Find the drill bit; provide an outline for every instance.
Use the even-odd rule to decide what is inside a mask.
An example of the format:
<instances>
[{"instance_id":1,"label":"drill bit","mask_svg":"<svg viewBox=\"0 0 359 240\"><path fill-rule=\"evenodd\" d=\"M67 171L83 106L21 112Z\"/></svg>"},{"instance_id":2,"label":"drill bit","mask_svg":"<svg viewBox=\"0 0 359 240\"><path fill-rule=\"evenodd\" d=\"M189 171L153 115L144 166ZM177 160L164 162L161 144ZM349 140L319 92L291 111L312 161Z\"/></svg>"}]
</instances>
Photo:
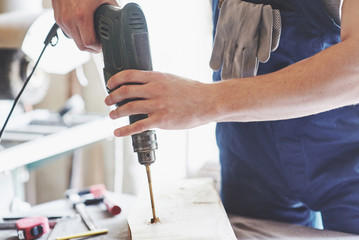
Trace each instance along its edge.
<instances>
[{"instance_id":1,"label":"drill bit","mask_svg":"<svg viewBox=\"0 0 359 240\"><path fill-rule=\"evenodd\" d=\"M154 201L152 188L151 175L150 171L150 167L149 165L145 165L146 167L147 176L148 180L149 188L151 203L153 218L151 219L151 223L154 223L159 222L159 218L157 217L156 217Z\"/></svg>"}]
</instances>

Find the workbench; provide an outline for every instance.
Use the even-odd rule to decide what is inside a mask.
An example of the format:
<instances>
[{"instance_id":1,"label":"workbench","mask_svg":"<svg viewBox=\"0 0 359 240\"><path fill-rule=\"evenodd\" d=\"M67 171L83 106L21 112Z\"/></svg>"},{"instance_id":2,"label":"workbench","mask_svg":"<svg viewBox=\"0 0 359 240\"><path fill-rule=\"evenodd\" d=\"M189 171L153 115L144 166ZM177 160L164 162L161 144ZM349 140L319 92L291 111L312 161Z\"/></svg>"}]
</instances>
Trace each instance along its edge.
<instances>
[{"instance_id":1,"label":"workbench","mask_svg":"<svg viewBox=\"0 0 359 240\"><path fill-rule=\"evenodd\" d=\"M352 240L359 239L359 236L343 233L331 231L314 229L307 227L272 221L247 218L239 216L228 215L238 239L248 240L259 239L307 239ZM126 240L130 239L128 235L127 216L131 209L136 198L135 196L124 194L116 194L115 196L118 200L122 210L120 214L116 216L110 216L100 205L86 206L88 212L99 228L106 228L110 231L104 235L95 236L87 239ZM51 216L65 215L73 217L75 213L68 200L64 199L57 200L35 206L29 211L24 213L20 213L11 216L36 216L40 215ZM82 232L87 230L80 218L76 217L65 221L51 232L39 238L39 240L54 239L51 237L57 237L67 235L66 233L71 233ZM17 240L16 230L0 230L0 240Z\"/></svg>"},{"instance_id":2,"label":"workbench","mask_svg":"<svg viewBox=\"0 0 359 240\"><path fill-rule=\"evenodd\" d=\"M69 216L74 217L65 220L56 224L54 228L48 233L37 239L40 240L54 239L66 235L88 231L86 227L79 216L77 216L75 211L68 199L61 199L33 206L31 210L23 213L12 214L11 217L36 216L40 216L40 215L49 217L52 216ZM91 239L122 240L129 240L128 232L127 219L126 217L132 206L135 199L134 196L126 194L118 194L116 197L122 210L120 214L112 216L107 212L102 204L96 205L86 206L86 210L93 220L97 228L106 228L109 230L107 234L91 237ZM16 230L0 230L0 240L18 240Z\"/></svg>"}]
</instances>

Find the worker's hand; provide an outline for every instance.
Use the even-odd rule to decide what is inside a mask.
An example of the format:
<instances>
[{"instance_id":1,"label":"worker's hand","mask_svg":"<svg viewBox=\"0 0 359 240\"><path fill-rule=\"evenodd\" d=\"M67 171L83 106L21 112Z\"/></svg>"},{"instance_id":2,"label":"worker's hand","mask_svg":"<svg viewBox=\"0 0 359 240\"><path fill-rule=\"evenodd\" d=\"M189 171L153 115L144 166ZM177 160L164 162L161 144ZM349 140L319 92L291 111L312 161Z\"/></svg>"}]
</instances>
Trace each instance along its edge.
<instances>
[{"instance_id":1,"label":"worker's hand","mask_svg":"<svg viewBox=\"0 0 359 240\"><path fill-rule=\"evenodd\" d=\"M96 38L94 26L94 13L99 6L106 3L118 6L117 0L52 0L52 4L54 11L55 18L57 23L61 28L65 34L73 39L80 50L84 50L96 53L101 51L101 47L99 42Z\"/></svg>"},{"instance_id":2,"label":"worker's hand","mask_svg":"<svg viewBox=\"0 0 359 240\"><path fill-rule=\"evenodd\" d=\"M148 114L148 118L136 122L132 124L115 130L115 136L123 136L135 134L152 128L171 129L186 129L208 123L209 119L209 108L216 105L211 102L214 93L211 87L211 84L207 84L164 73L135 70L125 70L115 75L108 81L107 86L109 89L117 89L110 93L104 101L109 106L126 99L137 98L144 99L127 103L110 112L110 118L115 119L131 115L140 114ZM140 83L143 85L123 85L127 83Z\"/></svg>"},{"instance_id":3,"label":"worker's hand","mask_svg":"<svg viewBox=\"0 0 359 240\"><path fill-rule=\"evenodd\" d=\"M280 17L279 10L272 11L271 5L255 4L239 0L225 0L221 7L214 41L214 45L210 63L212 70L218 70L222 67L222 79L249 77L256 75L258 68L259 62L266 62L270 56L270 52L276 49L278 45L280 33Z\"/></svg>"}]
</instances>

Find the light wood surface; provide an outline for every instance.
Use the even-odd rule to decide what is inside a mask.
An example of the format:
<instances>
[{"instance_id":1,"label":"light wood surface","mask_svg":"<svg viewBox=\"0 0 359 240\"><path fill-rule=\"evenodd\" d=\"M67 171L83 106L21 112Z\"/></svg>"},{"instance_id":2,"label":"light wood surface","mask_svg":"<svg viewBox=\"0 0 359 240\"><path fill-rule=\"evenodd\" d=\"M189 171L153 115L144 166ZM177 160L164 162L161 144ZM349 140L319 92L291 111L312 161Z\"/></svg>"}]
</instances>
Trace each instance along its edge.
<instances>
[{"instance_id":1,"label":"light wood surface","mask_svg":"<svg viewBox=\"0 0 359 240\"><path fill-rule=\"evenodd\" d=\"M159 218L160 222L153 224L150 221L152 217L149 194L147 189L143 189L143 193L138 198L128 217L129 231L132 240L150 240L154 239L159 240L163 239L180 240L197 240L226 239L224 240L236 239L233 231L213 181L211 178L196 178L183 180L163 186L154 186L154 193L156 214Z\"/></svg>"}]
</instances>

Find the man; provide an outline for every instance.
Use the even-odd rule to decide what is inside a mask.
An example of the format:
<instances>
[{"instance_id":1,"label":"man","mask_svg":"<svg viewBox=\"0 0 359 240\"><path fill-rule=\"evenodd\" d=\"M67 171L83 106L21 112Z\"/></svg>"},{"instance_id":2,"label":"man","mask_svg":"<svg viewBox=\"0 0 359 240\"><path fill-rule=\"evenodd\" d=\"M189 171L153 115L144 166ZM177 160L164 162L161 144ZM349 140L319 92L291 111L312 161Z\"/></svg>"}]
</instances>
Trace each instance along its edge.
<instances>
[{"instance_id":1,"label":"man","mask_svg":"<svg viewBox=\"0 0 359 240\"><path fill-rule=\"evenodd\" d=\"M228 212L251 217L269 219L310 226L314 226L315 218L314 211L321 211L324 229L355 233L359 233L359 107L359 51L359 32L355 29L359 22L359 0L344 0L340 29L322 0L250 0L243 2L239 0L224 0L219 16L217 31L222 27L226 28L221 19L237 19L224 13L233 6L249 11L260 7L260 15L269 4L274 9L279 9L282 23L281 36L277 49L270 54L269 60L264 57L259 66L257 56L252 63L252 77L240 74L247 71L240 64L246 65L248 59L231 56L232 62L223 62L226 57L217 59L212 56L211 66L222 65L222 76L242 76L210 84L206 84L165 73L129 70L118 73L107 84L112 89L129 82L143 83L143 85L126 85L112 92L104 101L108 106L129 98L141 98L145 100L128 103L109 113L112 119L140 113L148 114L149 118L114 130L117 137L134 134L151 128L176 129L190 128L211 122L217 122L217 139L222 169L222 183L221 196L225 207ZM99 50L93 34L93 24L90 19L84 17L85 8L74 14L65 7L85 1L71 0L53 0L57 21L76 42L81 49ZM228 33L231 29L222 29L221 34ZM259 16L259 29L264 24ZM235 31L237 24L229 22ZM226 43L234 39L221 39ZM240 40L246 34L240 34ZM216 81L220 74L215 74ZM213 2L216 10L217 2Z\"/></svg>"}]
</instances>

